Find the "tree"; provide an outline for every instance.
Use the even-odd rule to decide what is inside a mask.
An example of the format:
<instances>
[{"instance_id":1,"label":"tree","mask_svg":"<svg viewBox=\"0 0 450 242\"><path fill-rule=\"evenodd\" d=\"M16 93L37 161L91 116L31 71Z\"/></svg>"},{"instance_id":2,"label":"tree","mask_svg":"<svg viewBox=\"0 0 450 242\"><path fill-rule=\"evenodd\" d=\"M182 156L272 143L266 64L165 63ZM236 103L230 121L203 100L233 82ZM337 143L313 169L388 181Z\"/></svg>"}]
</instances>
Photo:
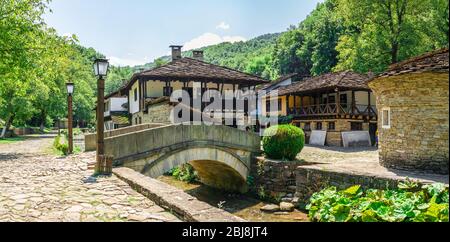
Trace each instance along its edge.
<instances>
[{"instance_id":1,"label":"tree","mask_svg":"<svg viewBox=\"0 0 450 242\"><path fill-rule=\"evenodd\" d=\"M120 89L132 76L134 72L132 67L119 67L111 66L105 84L105 94L110 94Z\"/></svg>"},{"instance_id":2,"label":"tree","mask_svg":"<svg viewBox=\"0 0 450 242\"><path fill-rule=\"evenodd\" d=\"M337 12L343 20L346 28L346 33L341 36L337 49L339 53L339 62L335 70L342 70L351 69L361 72L366 72L370 70L378 72L384 71L388 65L393 64L410 57L418 55L436 48L436 44L434 34L441 37L448 34L448 19L447 22L447 28L441 26L442 30L437 30L437 26L442 19L428 16L435 11L434 16L443 16L446 10L448 16L448 3L445 9L438 10L436 7L438 2L429 0L424 1L420 0L388 0L382 1L360 0L339 0ZM443 41L439 41L438 45L442 45Z\"/></svg>"},{"instance_id":3,"label":"tree","mask_svg":"<svg viewBox=\"0 0 450 242\"><path fill-rule=\"evenodd\" d=\"M37 41L42 33L38 31L44 26L44 24L41 17L47 6L47 1L31 0L25 0L21 1L1 1L0 4L0 103L0 118L5 119L5 125L0 135L0 138L4 137L9 128L16 119L22 121L28 119L32 114L33 108L31 104L33 95L29 95L37 84L35 79L36 75L32 60L38 57L41 50Z\"/></svg>"}]
</instances>

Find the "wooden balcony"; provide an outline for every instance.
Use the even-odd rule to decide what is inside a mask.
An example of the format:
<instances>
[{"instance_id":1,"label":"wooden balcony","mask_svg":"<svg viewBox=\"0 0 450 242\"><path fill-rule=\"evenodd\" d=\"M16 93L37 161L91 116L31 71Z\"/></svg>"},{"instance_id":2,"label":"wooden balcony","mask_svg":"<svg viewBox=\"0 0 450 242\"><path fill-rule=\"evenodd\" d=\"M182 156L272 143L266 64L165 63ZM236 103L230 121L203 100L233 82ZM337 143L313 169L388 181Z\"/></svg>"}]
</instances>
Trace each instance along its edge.
<instances>
[{"instance_id":1,"label":"wooden balcony","mask_svg":"<svg viewBox=\"0 0 450 242\"><path fill-rule=\"evenodd\" d=\"M371 118L377 117L377 111L374 106L366 105L354 105L354 106L347 104L338 104L332 103L334 104L323 104L317 105L303 106L299 108L290 108L288 111L288 115L292 115L296 118L315 118L341 115L360 116Z\"/></svg>"}]
</instances>

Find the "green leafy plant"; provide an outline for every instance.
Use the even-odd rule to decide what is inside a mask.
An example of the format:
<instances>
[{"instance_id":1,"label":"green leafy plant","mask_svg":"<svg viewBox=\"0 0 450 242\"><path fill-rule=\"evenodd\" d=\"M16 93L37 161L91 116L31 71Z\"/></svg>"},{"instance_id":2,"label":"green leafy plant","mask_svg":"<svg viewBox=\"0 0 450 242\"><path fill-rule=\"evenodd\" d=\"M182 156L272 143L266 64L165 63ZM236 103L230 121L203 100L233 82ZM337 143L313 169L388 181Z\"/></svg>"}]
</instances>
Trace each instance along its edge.
<instances>
[{"instance_id":1,"label":"green leafy plant","mask_svg":"<svg viewBox=\"0 0 450 242\"><path fill-rule=\"evenodd\" d=\"M55 137L53 145L54 149L61 153L63 154L61 155L67 156L68 154L69 148L67 142L63 143L61 143L61 140L62 136L59 136L59 135Z\"/></svg>"},{"instance_id":2,"label":"green leafy plant","mask_svg":"<svg viewBox=\"0 0 450 242\"><path fill-rule=\"evenodd\" d=\"M81 129L79 128L75 128L72 130L73 136L75 136L82 135L83 133ZM61 134L66 135L64 136L68 137L68 129L61 129Z\"/></svg>"},{"instance_id":3,"label":"green leafy plant","mask_svg":"<svg viewBox=\"0 0 450 242\"><path fill-rule=\"evenodd\" d=\"M263 200L267 198L267 194L266 194L264 186L261 185L258 190L258 197Z\"/></svg>"},{"instance_id":4,"label":"green leafy plant","mask_svg":"<svg viewBox=\"0 0 450 242\"><path fill-rule=\"evenodd\" d=\"M279 125L277 126L273 126L267 129L264 134L263 143L263 147L266 154L269 158L276 159L280 159L295 160L296 156L303 150L305 143L305 135L302 129L292 125Z\"/></svg>"},{"instance_id":5,"label":"green leafy plant","mask_svg":"<svg viewBox=\"0 0 450 242\"><path fill-rule=\"evenodd\" d=\"M170 170L167 174L172 176L181 181L191 183L199 180L198 174L193 167L193 166L187 163L174 168Z\"/></svg>"},{"instance_id":6,"label":"green leafy plant","mask_svg":"<svg viewBox=\"0 0 450 242\"><path fill-rule=\"evenodd\" d=\"M448 189L442 184L435 184L424 186L417 191L411 192L409 186L405 191L403 183L397 190L384 190L370 189L365 191L359 186L354 186L342 191L338 191L335 187L329 187L313 195L310 200L310 204L306 206L311 220L317 222L448 222L449 206L448 200L449 194Z\"/></svg>"}]
</instances>

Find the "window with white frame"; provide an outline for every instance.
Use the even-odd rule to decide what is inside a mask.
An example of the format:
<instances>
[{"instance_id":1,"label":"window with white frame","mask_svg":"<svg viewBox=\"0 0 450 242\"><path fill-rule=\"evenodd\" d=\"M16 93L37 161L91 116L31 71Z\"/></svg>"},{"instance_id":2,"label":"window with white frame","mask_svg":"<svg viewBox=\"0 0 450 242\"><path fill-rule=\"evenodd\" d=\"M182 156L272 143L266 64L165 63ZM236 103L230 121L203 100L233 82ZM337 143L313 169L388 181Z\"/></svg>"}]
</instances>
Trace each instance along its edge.
<instances>
[{"instance_id":1,"label":"window with white frame","mask_svg":"<svg viewBox=\"0 0 450 242\"><path fill-rule=\"evenodd\" d=\"M385 129L390 129L391 127L391 112L390 108L383 108L382 111L382 128Z\"/></svg>"}]
</instances>

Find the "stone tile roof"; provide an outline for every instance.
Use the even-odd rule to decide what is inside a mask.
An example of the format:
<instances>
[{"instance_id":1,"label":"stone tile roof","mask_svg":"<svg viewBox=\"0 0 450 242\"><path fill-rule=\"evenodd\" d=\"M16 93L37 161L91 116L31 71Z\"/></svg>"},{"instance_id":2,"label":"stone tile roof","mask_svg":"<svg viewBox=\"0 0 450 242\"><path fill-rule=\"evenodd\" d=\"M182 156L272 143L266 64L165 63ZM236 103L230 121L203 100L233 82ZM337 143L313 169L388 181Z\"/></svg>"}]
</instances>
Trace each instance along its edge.
<instances>
[{"instance_id":1,"label":"stone tile roof","mask_svg":"<svg viewBox=\"0 0 450 242\"><path fill-rule=\"evenodd\" d=\"M375 78L379 78L400 75L408 73L422 73L426 72L449 73L449 49L447 48L442 49L427 53L423 55L416 57L410 59L390 66L387 72L384 73Z\"/></svg>"},{"instance_id":2,"label":"stone tile roof","mask_svg":"<svg viewBox=\"0 0 450 242\"><path fill-rule=\"evenodd\" d=\"M209 81L230 83L256 85L268 83L269 81L257 76L248 74L243 72L212 64L192 58L185 57L171 62L167 64L157 68L139 73L135 74L127 85L128 89L137 79L149 80L172 81L176 80L183 81Z\"/></svg>"},{"instance_id":3,"label":"stone tile roof","mask_svg":"<svg viewBox=\"0 0 450 242\"><path fill-rule=\"evenodd\" d=\"M371 90L368 86L368 82L369 76L367 75L357 73L350 71L342 71L344 72L330 73L300 81L293 84L285 87L281 87L278 92L278 95L309 93L328 90L332 91L337 88L341 90Z\"/></svg>"},{"instance_id":4,"label":"stone tile roof","mask_svg":"<svg viewBox=\"0 0 450 242\"><path fill-rule=\"evenodd\" d=\"M258 88L258 89L262 89L263 90L276 85L284 81L294 77L298 75L299 74L293 73L291 74L289 74L282 76L276 80L272 81L272 82L259 87Z\"/></svg>"}]
</instances>

